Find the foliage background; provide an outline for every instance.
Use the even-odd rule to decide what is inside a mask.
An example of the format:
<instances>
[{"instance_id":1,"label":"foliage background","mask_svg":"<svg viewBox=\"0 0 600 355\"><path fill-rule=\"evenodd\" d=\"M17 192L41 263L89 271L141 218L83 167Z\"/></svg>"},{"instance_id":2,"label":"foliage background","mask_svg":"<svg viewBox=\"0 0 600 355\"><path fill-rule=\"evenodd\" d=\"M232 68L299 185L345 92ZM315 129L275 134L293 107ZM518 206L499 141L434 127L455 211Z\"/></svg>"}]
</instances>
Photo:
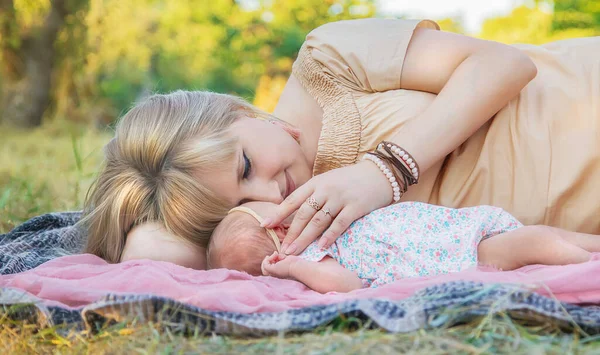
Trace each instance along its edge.
<instances>
[{"instance_id":1,"label":"foliage background","mask_svg":"<svg viewBox=\"0 0 600 355\"><path fill-rule=\"evenodd\" d=\"M14 125L34 126L43 121L64 120L95 123L101 125L112 122L137 99L152 92L163 92L178 89L199 89L238 94L266 110L272 110L291 70L291 66L307 32L323 23L345 19L380 16L375 0L169 0L52 0L0 0L0 43L0 93L6 93L8 88L18 84L19 80L11 77L20 60L25 62L27 53L15 54L27 46L27 40L43 33L50 11L61 2L63 19L53 44L54 53L48 99L43 110L43 120L34 120L33 124L25 123L18 117L4 119ZM556 0L552 2L537 0L515 8L510 15L487 19L477 37L508 43L542 43L565 38L600 35L600 0ZM437 19L444 30L463 33L460 18ZM0 106L0 122L4 116Z\"/></svg>"}]
</instances>

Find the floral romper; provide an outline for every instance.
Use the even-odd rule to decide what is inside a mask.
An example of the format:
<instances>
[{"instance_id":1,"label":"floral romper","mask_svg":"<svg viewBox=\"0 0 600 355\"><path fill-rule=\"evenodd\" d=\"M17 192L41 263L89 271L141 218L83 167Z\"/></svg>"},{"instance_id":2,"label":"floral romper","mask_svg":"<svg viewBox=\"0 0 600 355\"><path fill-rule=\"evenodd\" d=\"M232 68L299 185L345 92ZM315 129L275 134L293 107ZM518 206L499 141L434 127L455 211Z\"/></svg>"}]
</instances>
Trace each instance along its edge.
<instances>
[{"instance_id":1,"label":"floral romper","mask_svg":"<svg viewBox=\"0 0 600 355\"><path fill-rule=\"evenodd\" d=\"M326 250L320 250L316 242L312 243L300 256L308 261L319 261L326 256L330 256L346 268L356 273L363 282L363 287L376 287L404 278L428 276L460 271L477 265L477 247L481 240L521 227L521 223L508 213L500 208L489 206L483 206L455 209L417 202L406 202L392 205L375 211L357 220Z\"/></svg>"}]
</instances>

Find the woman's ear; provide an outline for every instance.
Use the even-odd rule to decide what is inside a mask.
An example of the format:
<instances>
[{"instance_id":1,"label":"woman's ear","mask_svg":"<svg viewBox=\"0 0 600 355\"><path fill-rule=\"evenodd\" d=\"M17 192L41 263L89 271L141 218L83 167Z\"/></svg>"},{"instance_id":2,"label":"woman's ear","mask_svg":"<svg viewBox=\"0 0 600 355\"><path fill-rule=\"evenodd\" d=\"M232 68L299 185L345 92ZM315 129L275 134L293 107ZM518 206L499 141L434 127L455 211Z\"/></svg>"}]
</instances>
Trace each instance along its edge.
<instances>
[{"instance_id":1,"label":"woman's ear","mask_svg":"<svg viewBox=\"0 0 600 355\"><path fill-rule=\"evenodd\" d=\"M299 143L301 132L299 129L287 123L276 120L270 120L269 122L281 128L289 134L295 140Z\"/></svg>"}]
</instances>

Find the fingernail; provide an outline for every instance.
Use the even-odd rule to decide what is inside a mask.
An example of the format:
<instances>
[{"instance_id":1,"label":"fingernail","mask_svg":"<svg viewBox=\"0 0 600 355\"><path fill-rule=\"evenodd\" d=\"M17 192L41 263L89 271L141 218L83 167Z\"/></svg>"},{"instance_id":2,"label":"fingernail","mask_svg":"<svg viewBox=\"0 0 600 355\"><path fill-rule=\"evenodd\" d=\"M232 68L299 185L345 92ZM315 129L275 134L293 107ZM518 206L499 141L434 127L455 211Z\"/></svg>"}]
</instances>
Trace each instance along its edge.
<instances>
[{"instance_id":1,"label":"fingernail","mask_svg":"<svg viewBox=\"0 0 600 355\"><path fill-rule=\"evenodd\" d=\"M260 225L261 227L265 227L270 225L272 221L272 219L268 218L264 219L263 221Z\"/></svg>"},{"instance_id":2,"label":"fingernail","mask_svg":"<svg viewBox=\"0 0 600 355\"><path fill-rule=\"evenodd\" d=\"M296 244L291 244L290 246L285 249L285 254L291 254L295 252L297 248Z\"/></svg>"},{"instance_id":3,"label":"fingernail","mask_svg":"<svg viewBox=\"0 0 600 355\"><path fill-rule=\"evenodd\" d=\"M319 243L318 241L318 246L321 250L325 249L325 244L326 246L327 240L324 238L320 238Z\"/></svg>"}]
</instances>

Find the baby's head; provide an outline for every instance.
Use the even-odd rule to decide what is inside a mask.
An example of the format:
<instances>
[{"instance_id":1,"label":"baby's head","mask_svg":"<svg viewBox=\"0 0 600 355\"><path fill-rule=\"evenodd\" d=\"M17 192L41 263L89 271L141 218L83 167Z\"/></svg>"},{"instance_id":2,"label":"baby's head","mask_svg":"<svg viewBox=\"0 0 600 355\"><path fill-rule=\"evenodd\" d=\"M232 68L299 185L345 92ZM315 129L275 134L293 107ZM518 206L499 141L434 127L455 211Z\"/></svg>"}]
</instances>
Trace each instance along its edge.
<instances>
[{"instance_id":1,"label":"baby's head","mask_svg":"<svg viewBox=\"0 0 600 355\"><path fill-rule=\"evenodd\" d=\"M249 202L231 211L219 224L211 236L207 253L208 265L210 269L222 268L243 271L256 276L261 275L261 264L265 256L271 255L275 251L279 251L281 242L285 236L288 224L287 220L280 226L274 229L268 229L261 227L262 217L273 211L277 205L266 202Z\"/></svg>"}]
</instances>

